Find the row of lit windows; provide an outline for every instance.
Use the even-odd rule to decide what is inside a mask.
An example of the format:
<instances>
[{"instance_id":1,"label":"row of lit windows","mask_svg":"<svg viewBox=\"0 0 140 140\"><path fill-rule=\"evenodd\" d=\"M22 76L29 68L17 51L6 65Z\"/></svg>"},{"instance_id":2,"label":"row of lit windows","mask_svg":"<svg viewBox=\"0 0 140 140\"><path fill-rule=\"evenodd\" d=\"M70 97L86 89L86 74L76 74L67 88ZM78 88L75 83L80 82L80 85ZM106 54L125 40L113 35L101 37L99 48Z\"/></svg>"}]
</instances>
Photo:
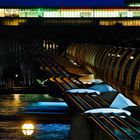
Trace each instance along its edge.
<instances>
[{"instance_id":1,"label":"row of lit windows","mask_svg":"<svg viewBox=\"0 0 140 140\"><path fill-rule=\"evenodd\" d=\"M100 20L99 23L100 26L140 26L140 20Z\"/></svg>"},{"instance_id":2,"label":"row of lit windows","mask_svg":"<svg viewBox=\"0 0 140 140\"><path fill-rule=\"evenodd\" d=\"M50 40L49 41L47 40L43 40L43 46L44 50L45 50L56 53L57 51L58 53L58 44Z\"/></svg>"},{"instance_id":3,"label":"row of lit windows","mask_svg":"<svg viewBox=\"0 0 140 140\"><path fill-rule=\"evenodd\" d=\"M6 19L8 20L4 20L0 23L3 25L12 26L18 26L26 23L27 22L26 19L14 19L10 20Z\"/></svg>"},{"instance_id":4,"label":"row of lit windows","mask_svg":"<svg viewBox=\"0 0 140 140\"><path fill-rule=\"evenodd\" d=\"M66 17L78 17L76 18L83 17L140 17L140 9L136 8L122 9L62 9L38 8L33 8L31 9L0 9L0 17L59 17L57 18Z\"/></svg>"},{"instance_id":5,"label":"row of lit windows","mask_svg":"<svg viewBox=\"0 0 140 140\"><path fill-rule=\"evenodd\" d=\"M58 24L56 25L67 24L76 25L81 24L79 25L84 24L89 24L103 26L140 26L140 20L138 19L133 20L129 19L102 19L96 20L98 19L50 19L48 20L43 20L40 24L44 25L49 24L53 25ZM2 26L3 25L10 26L18 26L28 24L28 23L27 19L19 18L17 19L5 19L1 21Z\"/></svg>"},{"instance_id":6,"label":"row of lit windows","mask_svg":"<svg viewBox=\"0 0 140 140\"><path fill-rule=\"evenodd\" d=\"M74 25L81 24L79 25L84 24L92 24L97 25L96 22L91 21L93 20L87 19L81 19L83 20L79 19L73 19L75 20L71 19L56 19L58 20L53 19L49 19L49 21L48 19L46 24L51 24L51 25L55 24L59 25L58 24L62 25L60 24L69 24ZM95 21L96 21L96 20L95 19Z\"/></svg>"}]
</instances>

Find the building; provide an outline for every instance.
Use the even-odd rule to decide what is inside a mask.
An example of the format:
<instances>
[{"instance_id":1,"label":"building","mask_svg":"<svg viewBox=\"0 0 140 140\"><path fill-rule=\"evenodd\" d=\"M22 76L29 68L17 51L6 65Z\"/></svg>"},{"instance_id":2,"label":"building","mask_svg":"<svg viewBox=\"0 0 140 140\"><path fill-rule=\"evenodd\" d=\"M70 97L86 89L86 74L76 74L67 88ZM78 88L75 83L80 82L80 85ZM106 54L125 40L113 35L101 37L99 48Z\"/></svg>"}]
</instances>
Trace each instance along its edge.
<instances>
[{"instance_id":1,"label":"building","mask_svg":"<svg viewBox=\"0 0 140 140\"><path fill-rule=\"evenodd\" d=\"M125 3L126 7L140 7L140 3L139 0L125 0Z\"/></svg>"}]
</instances>

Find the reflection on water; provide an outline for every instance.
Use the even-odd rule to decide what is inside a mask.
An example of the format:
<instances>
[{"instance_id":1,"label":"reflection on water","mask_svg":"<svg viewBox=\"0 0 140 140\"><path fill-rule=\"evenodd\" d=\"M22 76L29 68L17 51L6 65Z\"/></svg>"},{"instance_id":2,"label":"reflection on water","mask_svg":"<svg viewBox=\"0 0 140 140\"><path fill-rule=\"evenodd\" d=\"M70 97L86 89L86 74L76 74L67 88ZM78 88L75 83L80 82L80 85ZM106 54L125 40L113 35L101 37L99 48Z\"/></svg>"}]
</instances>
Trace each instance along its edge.
<instances>
[{"instance_id":1,"label":"reflection on water","mask_svg":"<svg viewBox=\"0 0 140 140\"><path fill-rule=\"evenodd\" d=\"M70 129L70 125L68 124L63 124L56 123L52 124L39 124L36 126L38 131L34 136L34 138L36 138L38 140L68 140L68 136Z\"/></svg>"},{"instance_id":2,"label":"reflection on water","mask_svg":"<svg viewBox=\"0 0 140 140\"><path fill-rule=\"evenodd\" d=\"M18 114L21 110L25 110L27 107L29 112L32 109L34 109L34 107L40 111L40 106L41 108L41 110L45 111L46 109L46 104L49 104L49 102L62 101L62 99L57 98L53 98L47 94L46 95L42 94L11 94L13 95L7 94L1 94L0 97L0 117L4 116L1 120L0 118L0 140L24 140L28 139L33 140L68 140L68 136L70 129L70 124L66 124L58 123L60 122L50 124L42 122L33 122L34 126L35 129L31 128L29 128L29 125L25 127L26 126L22 127L25 122L27 125L27 120L26 122L24 117L23 120L21 120L17 118L17 120L13 119L15 120L8 119L7 121L5 118L5 116L13 116L16 114ZM62 106L65 110L65 105L64 108L62 103L61 107L62 109ZM31 135L29 136L28 134L30 133ZM56 111L56 106L55 109ZM41 106L40 104L41 102ZM31 105L31 109L30 107Z\"/></svg>"},{"instance_id":3,"label":"reflection on water","mask_svg":"<svg viewBox=\"0 0 140 140\"><path fill-rule=\"evenodd\" d=\"M20 99L20 95L15 95L17 94L13 95L1 95L0 98L0 115L13 115L17 112L20 107L25 106L26 106L27 103L25 102L21 102Z\"/></svg>"},{"instance_id":4,"label":"reflection on water","mask_svg":"<svg viewBox=\"0 0 140 140\"><path fill-rule=\"evenodd\" d=\"M17 112L23 108L24 108L30 104L30 103L44 101L59 101L59 99L57 98L52 98L52 96L50 96L47 94L43 95L45 94L1 94L0 97L0 115L13 115L17 113Z\"/></svg>"},{"instance_id":5,"label":"reflection on water","mask_svg":"<svg viewBox=\"0 0 140 140\"><path fill-rule=\"evenodd\" d=\"M21 128L22 131L25 136L29 136L33 135L35 128L34 124L32 123L34 122L28 121L24 123Z\"/></svg>"},{"instance_id":6,"label":"reflection on water","mask_svg":"<svg viewBox=\"0 0 140 140\"><path fill-rule=\"evenodd\" d=\"M34 140L68 140L68 137L70 129L70 125L68 124L52 123L54 124L39 124L39 123L34 125L35 130L31 131L33 132L32 135L25 135L30 132L23 129L26 131L24 135L23 132L23 130L21 126L21 122L15 121L8 121L6 122L0 122L0 140L20 140L18 139L23 140L27 139Z\"/></svg>"}]
</instances>

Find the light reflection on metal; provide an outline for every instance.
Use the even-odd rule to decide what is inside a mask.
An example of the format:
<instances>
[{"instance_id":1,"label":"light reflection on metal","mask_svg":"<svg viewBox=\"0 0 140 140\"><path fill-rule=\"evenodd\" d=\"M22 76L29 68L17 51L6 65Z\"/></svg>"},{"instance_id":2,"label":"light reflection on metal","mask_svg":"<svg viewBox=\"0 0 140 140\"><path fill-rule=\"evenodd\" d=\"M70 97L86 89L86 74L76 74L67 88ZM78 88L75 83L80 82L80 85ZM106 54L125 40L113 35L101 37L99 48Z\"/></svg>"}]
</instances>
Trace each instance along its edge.
<instances>
[{"instance_id":1,"label":"light reflection on metal","mask_svg":"<svg viewBox=\"0 0 140 140\"><path fill-rule=\"evenodd\" d=\"M42 85L46 86L43 84L46 84L44 83L48 81L48 79L44 79L46 80L42 81Z\"/></svg>"},{"instance_id":2,"label":"light reflection on metal","mask_svg":"<svg viewBox=\"0 0 140 140\"><path fill-rule=\"evenodd\" d=\"M113 54L110 56L115 56L117 54Z\"/></svg>"},{"instance_id":3,"label":"light reflection on metal","mask_svg":"<svg viewBox=\"0 0 140 140\"><path fill-rule=\"evenodd\" d=\"M117 57L121 57L118 53Z\"/></svg>"},{"instance_id":4,"label":"light reflection on metal","mask_svg":"<svg viewBox=\"0 0 140 140\"><path fill-rule=\"evenodd\" d=\"M30 122L26 122L22 125L21 130L22 128L22 133L26 136L30 136L34 133L35 129L35 127L33 123L29 121Z\"/></svg>"},{"instance_id":5,"label":"light reflection on metal","mask_svg":"<svg viewBox=\"0 0 140 140\"><path fill-rule=\"evenodd\" d=\"M140 87L140 75L139 66L140 54L139 49L124 48L114 47L110 47L106 46L102 47L98 47L98 48L92 44L91 45L83 44L72 44L67 50L67 55L78 62L87 69L87 70L95 75L95 79L101 79L105 82L109 84L119 92L120 92L127 96L130 100L134 101L137 105L140 105L140 93L139 95ZM79 59L79 51L84 56L81 61L80 57ZM88 52L85 54L86 50ZM99 49L99 51L96 50ZM74 53L77 52L78 52L78 53Z\"/></svg>"},{"instance_id":6,"label":"light reflection on metal","mask_svg":"<svg viewBox=\"0 0 140 140\"><path fill-rule=\"evenodd\" d=\"M44 80L36 79L37 83L40 85L45 87L45 82L47 82L49 80L47 79Z\"/></svg>"},{"instance_id":7,"label":"light reflection on metal","mask_svg":"<svg viewBox=\"0 0 140 140\"><path fill-rule=\"evenodd\" d=\"M95 79L95 75L94 74L90 74L86 76L79 77L79 80L84 84L92 84L94 79Z\"/></svg>"}]
</instances>

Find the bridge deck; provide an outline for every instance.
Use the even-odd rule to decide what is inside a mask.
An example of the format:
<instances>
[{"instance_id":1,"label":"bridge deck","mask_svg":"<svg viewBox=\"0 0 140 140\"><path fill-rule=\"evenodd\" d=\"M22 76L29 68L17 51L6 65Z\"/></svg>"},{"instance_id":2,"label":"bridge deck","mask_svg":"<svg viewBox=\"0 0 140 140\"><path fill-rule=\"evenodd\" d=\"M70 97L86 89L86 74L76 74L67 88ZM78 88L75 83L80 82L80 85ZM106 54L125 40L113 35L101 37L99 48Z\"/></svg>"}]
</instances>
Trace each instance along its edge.
<instances>
[{"instance_id":1,"label":"bridge deck","mask_svg":"<svg viewBox=\"0 0 140 140\"><path fill-rule=\"evenodd\" d=\"M78 113L88 118L94 123L99 126L99 128L104 130L110 137L112 139L127 139L131 140L138 139L140 138L140 122L138 121L134 118L124 113L83 113L86 111L92 109L105 108L109 108L111 101L108 101L109 96L112 95L116 97L117 92L115 93L110 93L112 92L97 94L96 92L90 93L84 92L86 93L69 93L68 90L73 89L86 89L87 87L80 81L75 77L71 77L71 74L69 73L53 59L43 52L38 50L37 49L38 56L36 59L41 66L43 66L40 68L52 74L52 77L49 78L49 80L59 87L62 95L64 99L74 112ZM104 94L106 94L106 98L104 98ZM41 57L42 55L47 57Z\"/></svg>"}]
</instances>

